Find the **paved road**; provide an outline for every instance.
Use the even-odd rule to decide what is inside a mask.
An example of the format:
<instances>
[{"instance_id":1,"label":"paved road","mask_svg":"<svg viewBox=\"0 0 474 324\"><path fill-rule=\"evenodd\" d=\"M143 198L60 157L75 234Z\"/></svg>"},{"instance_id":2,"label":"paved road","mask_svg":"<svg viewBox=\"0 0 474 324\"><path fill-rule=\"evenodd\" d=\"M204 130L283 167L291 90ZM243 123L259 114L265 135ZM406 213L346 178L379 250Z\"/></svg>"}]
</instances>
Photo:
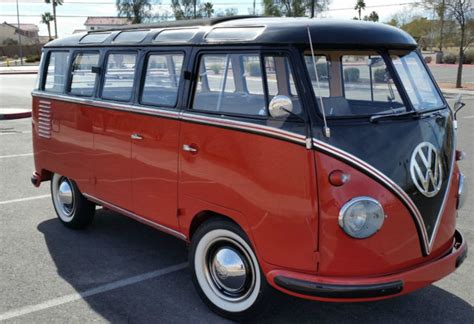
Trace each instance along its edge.
<instances>
[{"instance_id":1,"label":"paved road","mask_svg":"<svg viewBox=\"0 0 474 324\"><path fill-rule=\"evenodd\" d=\"M450 83L456 83L457 71L458 66L454 64L446 65L436 65L428 65L435 78L437 82ZM463 83L469 83L474 84L474 65L464 65L463 70L462 77Z\"/></svg>"},{"instance_id":2,"label":"paved road","mask_svg":"<svg viewBox=\"0 0 474 324\"><path fill-rule=\"evenodd\" d=\"M115 213L99 210L93 227L83 232L70 231L57 222L49 196L48 182L37 189L31 186L29 179L33 167L30 125L29 120L0 121L0 319L11 316L6 322L25 323L103 322L136 323L163 321L189 323L225 322L209 311L200 301L192 286L188 269L183 269L187 256L187 249L182 242ZM271 323L302 322L341 323L361 322L372 323L420 322L443 323L474 323L474 258L472 254L457 271L438 283L406 296L372 303L340 304L307 301L281 295L276 306L261 321ZM460 164L468 178L470 187L474 189L474 131L474 96L465 98L468 105L461 114L458 145L467 152L468 158ZM471 198L459 215L458 225L470 245L474 247L474 199Z\"/></svg>"}]
</instances>

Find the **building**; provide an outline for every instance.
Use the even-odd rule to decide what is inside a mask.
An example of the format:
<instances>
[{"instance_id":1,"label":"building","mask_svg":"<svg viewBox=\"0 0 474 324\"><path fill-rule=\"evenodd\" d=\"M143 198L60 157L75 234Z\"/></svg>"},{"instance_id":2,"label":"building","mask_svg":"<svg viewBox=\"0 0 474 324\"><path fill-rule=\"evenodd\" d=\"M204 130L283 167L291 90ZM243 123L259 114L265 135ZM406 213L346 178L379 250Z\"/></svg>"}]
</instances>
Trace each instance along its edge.
<instances>
[{"instance_id":1,"label":"building","mask_svg":"<svg viewBox=\"0 0 474 324\"><path fill-rule=\"evenodd\" d=\"M20 24L20 28L18 30L17 24L4 22L5 23L0 24L0 45L10 45L18 43L18 33L21 37L22 44L27 45L32 45L41 43L38 35L39 29L37 25L33 24Z\"/></svg>"},{"instance_id":2,"label":"building","mask_svg":"<svg viewBox=\"0 0 474 324\"><path fill-rule=\"evenodd\" d=\"M131 24L131 22L128 18L122 17L88 17L85 23L84 24L86 28L87 31L105 30L117 27L124 26Z\"/></svg>"}]
</instances>

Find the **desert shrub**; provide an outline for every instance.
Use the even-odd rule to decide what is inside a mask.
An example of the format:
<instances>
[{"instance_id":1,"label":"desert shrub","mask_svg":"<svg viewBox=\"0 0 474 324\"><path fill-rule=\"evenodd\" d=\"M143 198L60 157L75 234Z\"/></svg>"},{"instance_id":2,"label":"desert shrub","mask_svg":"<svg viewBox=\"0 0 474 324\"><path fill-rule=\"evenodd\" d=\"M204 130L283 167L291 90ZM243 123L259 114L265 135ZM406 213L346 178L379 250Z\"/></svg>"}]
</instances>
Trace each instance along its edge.
<instances>
[{"instance_id":1,"label":"desert shrub","mask_svg":"<svg viewBox=\"0 0 474 324\"><path fill-rule=\"evenodd\" d=\"M261 76L261 68L260 63L256 62L251 62L246 64L246 68L249 72L250 76L258 77Z\"/></svg>"},{"instance_id":2,"label":"desert shrub","mask_svg":"<svg viewBox=\"0 0 474 324\"><path fill-rule=\"evenodd\" d=\"M464 64L474 64L474 49L470 49L472 50L467 50L464 54L464 61L463 59Z\"/></svg>"},{"instance_id":3,"label":"desert shrub","mask_svg":"<svg viewBox=\"0 0 474 324\"><path fill-rule=\"evenodd\" d=\"M32 54L34 55L30 55L26 56L25 61L25 62L30 63L32 63L40 61L40 55L36 54Z\"/></svg>"},{"instance_id":4,"label":"desert shrub","mask_svg":"<svg viewBox=\"0 0 474 324\"><path fill-rule=\"evenodd\" d=\"M430 56L426 56L425 58L424 56L424 61L428 64L432 62L432 57Z\"/></svg>"},{"instance_id":5,"label":"desert shrub","mask_svg":"<svg viewBox=\"0 0 474 324\"><path fill-rule=\"evenodd\" d=\"M212 64L210 67L210 68L216 75L220 73L222 66L219 64Z\"/></svg>"},{"instance_id":6,"label":"desert shrub","mask_svg":"<svg viewBox=\"0 0 474 324\"><path fill-rule=\"evenodd\" d=\"M455 64L458 58L456 57L458 56L452 53L445 53L443 57L443 63L448 64Z\"/></svg>"},{"instance_id":7,"label":"desert shrub","mask_svg":"<svg viewBox=\"0 0 474 324\"><path fill-rule=\"evenodd\" d=\"M374 81L377 82L381 83L386 81L385 78L386 73L386 69L384 68L378 68L374 70Z\"/></svg>"},{"instance_id":8,"label":"desert shrub","mask_svg":"<svg viewBox=\"0 0 474 324\"><path fill-rule=\"evenodd\" d=\"M328 67L327 63L318 63L317 62L316 67L318 73L318 77L323 80L326 79L328 79ZM316 79L313 66L311 62L309 66L308 64L308 70L307 68L310 77L312 81L316 80Z\"/></svg>"},{"instance_id":9,"label":"desert shrub","mask_svg":"<svg viewBox=\"0 0 474 324\"><path fill-rule=\"evenodd\" d=\"M344 80L347 82L356 82L359 80L360 76L360 70L357 68L347 68L345 69L344 70Z\"/></svg>"}]
</instances>

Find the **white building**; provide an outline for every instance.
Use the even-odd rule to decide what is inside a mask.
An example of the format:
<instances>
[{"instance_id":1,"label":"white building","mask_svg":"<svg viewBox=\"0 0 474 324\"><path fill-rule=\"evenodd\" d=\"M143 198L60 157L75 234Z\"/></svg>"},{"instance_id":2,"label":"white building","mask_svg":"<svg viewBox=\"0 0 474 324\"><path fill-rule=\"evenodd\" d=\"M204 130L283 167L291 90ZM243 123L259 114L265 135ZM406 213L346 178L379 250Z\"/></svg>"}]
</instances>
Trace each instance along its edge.
<instances>
[{"instance_id":1,"label":"white building","mask_svg":"<svg viewBox=\"0 0 474 324\"><path fill-rule=\"evenodd\" d=\"M128 18L122 17L88 17L85 23L84 24L86 28L87 31L105 30L117 27L124 26L131 24L131 22Z\"/></svg>"},{"instance_id":2,"label":"white building","mask_svg":"<svg viewBox=\"0 0 474 324\"><path fill-rule=\"evenodd\" d=\"M21 41L23 45L32 45L41 43L38 35L39 29L37 25L33 24L20 24L20 28L18 30L17 24L4 22L5 23L0 24L0 45L10 45L18 43L18 34L22 35L21 36Z\"/></svg>"}]
</instances>

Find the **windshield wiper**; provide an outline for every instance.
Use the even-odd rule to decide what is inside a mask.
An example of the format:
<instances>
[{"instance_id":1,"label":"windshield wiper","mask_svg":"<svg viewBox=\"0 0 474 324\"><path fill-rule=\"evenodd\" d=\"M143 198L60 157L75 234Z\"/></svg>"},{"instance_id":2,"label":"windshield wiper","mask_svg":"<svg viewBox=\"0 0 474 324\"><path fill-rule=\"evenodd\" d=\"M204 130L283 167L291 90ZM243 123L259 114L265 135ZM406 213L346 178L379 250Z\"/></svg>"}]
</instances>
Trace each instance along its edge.
<instances>
[{"instance_id":1,"label":"windshield wiper","mask_svg":"<svg viewBox=\"0 0 474 324\"><path fill-rule=\"evenodd\" d=\"M396 118L409 116L418 117L420 116L420 113L416 111L412 110L413 111L408 111L400 113L388 114L380 114L371 116L369 120L371 121L369 122L376 122L382 119L392 118Z\"/></svg>"}]
</instances>

